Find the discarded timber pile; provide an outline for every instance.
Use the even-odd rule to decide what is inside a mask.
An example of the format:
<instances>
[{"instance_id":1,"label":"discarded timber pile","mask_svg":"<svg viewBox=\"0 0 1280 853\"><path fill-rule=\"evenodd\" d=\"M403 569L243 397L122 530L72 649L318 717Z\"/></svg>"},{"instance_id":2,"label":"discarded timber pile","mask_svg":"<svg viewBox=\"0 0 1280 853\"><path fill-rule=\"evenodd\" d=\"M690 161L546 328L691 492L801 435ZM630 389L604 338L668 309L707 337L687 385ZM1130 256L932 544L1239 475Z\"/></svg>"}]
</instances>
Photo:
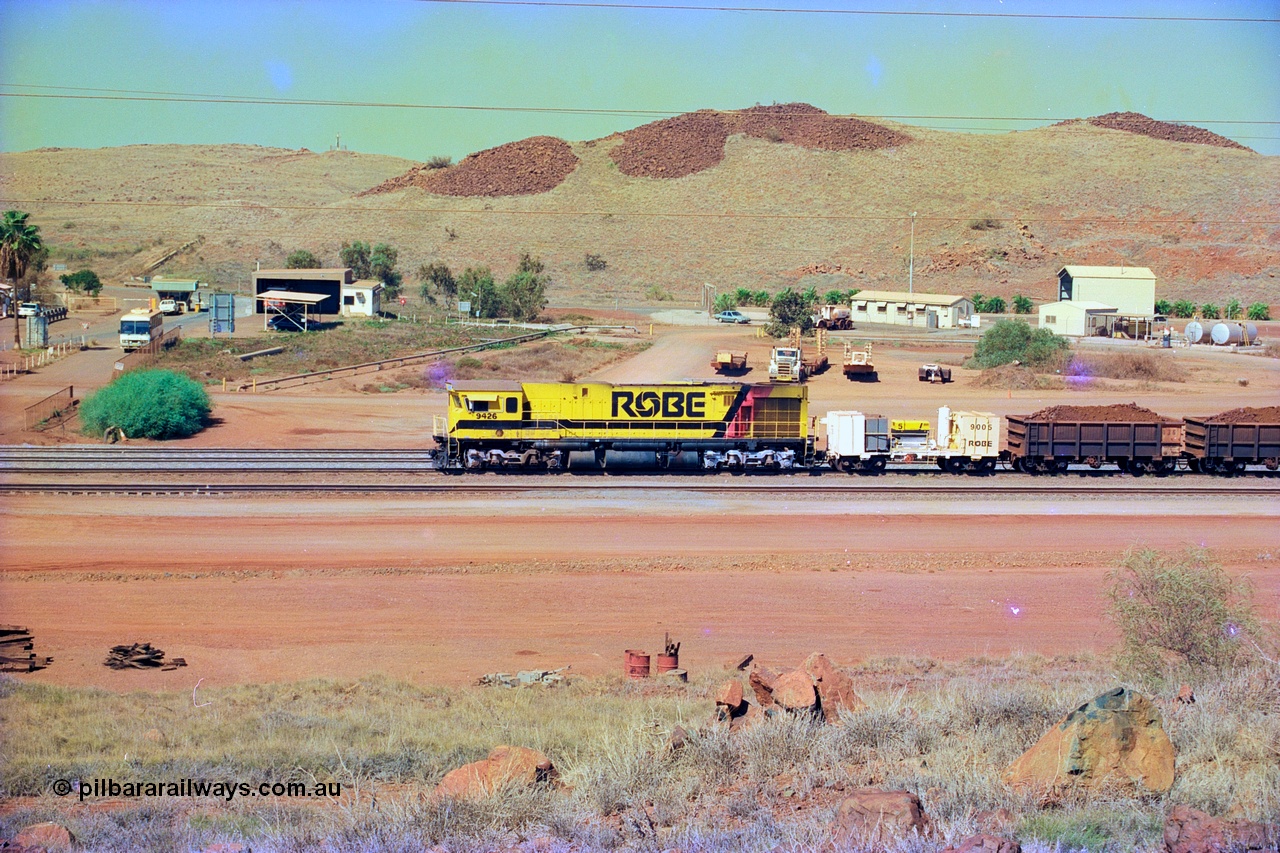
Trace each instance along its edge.
<instances>
[{"instance_id":1,"label":"discarded timber pile","mask_svg":"<svg viewBox=\"0 0 1280 853\"><path fill-rule=\"evenodd\" d=\"M187 665L184 658L171 658L167 661L164 660L164 650L154 647L149 643L136 643L131 645L119 645L112 647L104 664L111 668L120 670L132 668L143 669L159 669L163 671L171 671Z\"/></svg>"},{"instance_id":2,"label":"discarded timber pile","mask_svg":"<svg viewBox=\"0 0 1280 853\"><path fill-rule=\"evenodd\" d=\"M19 669L29 672L48 667L54 659L48 656L38 656L34 651L34 639L30 630L25 627L9 625L0 625L0 668L8 670Z\"/></svg>"}]
</instances>

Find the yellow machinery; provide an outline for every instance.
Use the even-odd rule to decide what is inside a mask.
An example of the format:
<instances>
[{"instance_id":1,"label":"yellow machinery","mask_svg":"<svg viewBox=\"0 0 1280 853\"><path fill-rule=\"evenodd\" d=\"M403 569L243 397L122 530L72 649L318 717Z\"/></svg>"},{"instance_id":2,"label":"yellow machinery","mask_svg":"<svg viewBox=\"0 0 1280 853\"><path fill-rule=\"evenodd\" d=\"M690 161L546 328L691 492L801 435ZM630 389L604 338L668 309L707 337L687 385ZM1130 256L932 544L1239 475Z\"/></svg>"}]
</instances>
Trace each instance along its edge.
<instances>
[{"instance_id":1,"label":"yellow machinery","mask_svg":"<svg viewBox=\"0 0 1280 853\"><path fill-rule=\"evenodd\" d=\"M438 463L443 470L480 470L487 467L564 468L569 451L594 452L598 463L604 466L608 450L652 452L658 467L667 467L676 454L694 452L703 468L789 468L803 463L811 451L806 387L710 382L685 382L644 385L615 385L604 383L461 382L449 383L448 415L436 418L433 433L438 445Z\"/></svg>"}]
</instances>

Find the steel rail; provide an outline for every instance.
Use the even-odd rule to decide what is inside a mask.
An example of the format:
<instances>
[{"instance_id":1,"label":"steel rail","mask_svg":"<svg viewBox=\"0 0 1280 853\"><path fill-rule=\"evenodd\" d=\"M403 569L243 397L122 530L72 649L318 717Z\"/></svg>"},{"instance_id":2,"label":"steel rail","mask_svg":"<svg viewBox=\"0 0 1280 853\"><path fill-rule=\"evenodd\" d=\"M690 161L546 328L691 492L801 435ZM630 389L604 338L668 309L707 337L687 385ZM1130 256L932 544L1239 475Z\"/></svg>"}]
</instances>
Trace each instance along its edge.
<instances>
[{"instance_id":1,"label":"steel rail","mask_svg":"<svg viewBox=\"0 0 1280 853\"><path fill-rule=\"evenodd\" d=\"M619 490L712 493L730 496L745 493L840 495L938 495L983 497L1048 495L1065 497L1154 496L1169 498L1231 497L1280 497L1280 484L1266 487L1249 485L1230 487L1212 484L1190 489L1151 485L1087 486L1073 482L1054 485L1027 482L990 484L943 483L907 484L878 482L863 479L836 483L798 483L794 481L691 483L628 478L624 481L595 477L588 482L573 482L557 476L554 480L520 480L504 483L448 479L413 483L317 483L313 482L239 483L37 483L0 483L0 493L135 494L173 494L180 495L252 493L360 493L417 494L513 493L557 490L565 492L615 491Z\"/></svg>"}]
</instances>

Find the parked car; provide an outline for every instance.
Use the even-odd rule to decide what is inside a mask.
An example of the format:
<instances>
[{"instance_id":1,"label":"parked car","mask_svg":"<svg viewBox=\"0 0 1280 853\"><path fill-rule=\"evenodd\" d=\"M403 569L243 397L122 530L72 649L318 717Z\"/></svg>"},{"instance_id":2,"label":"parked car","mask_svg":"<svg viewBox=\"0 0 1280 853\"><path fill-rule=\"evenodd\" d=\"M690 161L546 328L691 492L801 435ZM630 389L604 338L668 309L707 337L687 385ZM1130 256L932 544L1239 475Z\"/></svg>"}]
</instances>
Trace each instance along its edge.
<instances>
[{"instance_id":1,"label":"parked car","mask_svg":"<svg viewBox=\"0 0 1280 853\"><path fill-rule=\"evenodd\" d=\"M303 319L300 315L296 316L284 314L278 314L271 317L267 322L268 329L285 332L294 332L301 331L303 327Z\"/></svg>"},{"instance_id":2,"label":"parked car","mask_svg":"<svg viewBox=\"0 0 1280 853\"><path fill-rule=\"evenodd\" d=\"M714 315L715 319L723 323L748 324L750 321L748 317L740 312L735 310L727 310Z\"/></svg>"},{"instance_id":3,"label":"parked car","mask_svg":"<svg viewBox=\"0 0 1280 853\"><path fill-rule=\"evenodd\" d=\"M41 304L37 302L24 302L19 304L18 313L18 317L29 317L40 316L43 310Z\"/></svg>"}]
</instances>

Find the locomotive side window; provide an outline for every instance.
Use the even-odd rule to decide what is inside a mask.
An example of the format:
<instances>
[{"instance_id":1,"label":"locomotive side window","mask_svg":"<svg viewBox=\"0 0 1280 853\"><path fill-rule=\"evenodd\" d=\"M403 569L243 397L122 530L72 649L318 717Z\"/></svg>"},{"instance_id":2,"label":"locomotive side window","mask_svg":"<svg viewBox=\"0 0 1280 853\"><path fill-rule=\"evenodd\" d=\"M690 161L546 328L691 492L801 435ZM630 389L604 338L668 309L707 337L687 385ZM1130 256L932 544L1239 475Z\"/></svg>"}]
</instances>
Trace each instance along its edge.
<instances>
[{"instance_id":1,"label":"locomotive side window","mask_svg":"<svg viewBox=\"0 0 1280 853\"><path fill-rule=\"evenodd\" d=\"M469 411L476 412L485 412L489 411L489 401L485 400L477 400L469 398L467 400L467 407Z\"/></svg>"},{"instance_id":2,"label":"locomotive side window","mask_svg":"<svg viewBox=\"0 0 1280 853\"><path fill-rule=\"evenodd\" d=\"M519 406L517 398L513 396L505 398L505 411L509 414L515 414L518 412Z\"/></svg>"}]
</instances>

